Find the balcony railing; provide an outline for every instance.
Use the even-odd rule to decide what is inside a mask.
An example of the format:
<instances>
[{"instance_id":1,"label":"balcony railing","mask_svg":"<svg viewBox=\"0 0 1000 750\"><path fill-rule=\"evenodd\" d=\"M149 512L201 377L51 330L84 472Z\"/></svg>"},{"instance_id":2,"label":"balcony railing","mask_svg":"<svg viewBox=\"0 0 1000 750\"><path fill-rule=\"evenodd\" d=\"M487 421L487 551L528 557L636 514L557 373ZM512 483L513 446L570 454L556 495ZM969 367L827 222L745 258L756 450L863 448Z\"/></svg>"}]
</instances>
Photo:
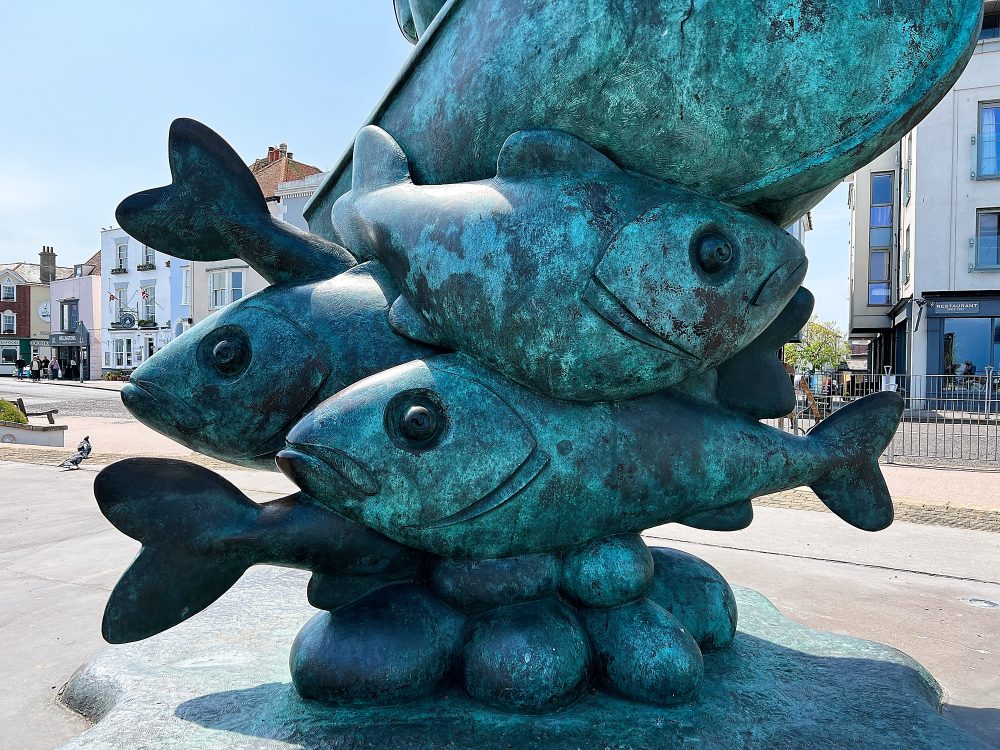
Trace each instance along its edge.
<instances>
[{"instance_id":1,"label":"balcony railing","mask_svg":"<svg viewBox=\"0 0 1000 750\"><path fill-rule=\"evenodd\" d=\"M969 269L977 271L993 271L1000 270L1000 238L981 236L970 240L970 248Z\"/></svg>"},{"instance_id":2,"label":"balcony railing","mask_svg":"<svg viewBox=\"0 0 1000 750\"><path fill-rule=\"evenodd\" d=\"M973 136L974 154L974 170L973 175L975 180L983 180L1000 179L1000 134L980 134Z\"/></svg>"},{"instance_id":3,"label":"balcony railing","mask_svg":"<svg viewBox=\"0 0 1000 750\"><path fill-rule=\"evenodd\" d=\"M153 262L148 262L137 265L136 270L139 271L151 271L156 269L156 264Z\"/></svg>"},{"instance_id":4,"label":"balcony railing","mask_svg":"<svg viewBox=\"0 0 1000 750\"><path fill-rule=\"evenodd\" d=\"M110 272L112 274L124 274L128 272L127 267L120 266L118 267L113 267Z\"/></svg>"}]
</instances>

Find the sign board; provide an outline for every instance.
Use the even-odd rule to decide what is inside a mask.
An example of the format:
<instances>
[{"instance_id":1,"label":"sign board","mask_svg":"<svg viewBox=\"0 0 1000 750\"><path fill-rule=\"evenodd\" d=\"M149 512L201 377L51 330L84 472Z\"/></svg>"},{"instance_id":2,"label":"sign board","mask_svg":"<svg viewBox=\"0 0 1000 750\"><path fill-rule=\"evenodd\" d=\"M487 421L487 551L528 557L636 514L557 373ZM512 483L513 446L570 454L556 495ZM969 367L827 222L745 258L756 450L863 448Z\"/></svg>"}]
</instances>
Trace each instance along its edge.
<instances>
[{"instance_id":1,"label":"sign board","mask_svg":"<svg viewBox=\"0 0 1000 750\"><path fill-rule=\"evenodd\" d=\"M76 333L56 333L50 334L48 345L53 346L87 346L89 342L89 337L86 333L82 334Z\"/></svg>"},{"instance_id":2,"label":"sign board","mask_svg":"<svg viewBox=\"0 0 1000 750\"><path fill-rule=\"evenodd\" d=\"M50 344L48 340L40 339L32 339L29 344L33 347L49 346Z\"/></svg>"},{"instance_id":3,"label":"sign board","mask_svg":"<svg viewBox=\"0 0 1000 750\"><path fill-rule=\"evenodd\" d=\"M15 347L19 346L19 339L0 339L0 346L8 347L11 346Z\"/></svg>"},{"instance_id":4,"label":"sign board","mask_svg":"<svg viewBox=\"0 0 1000 750\"><path fill-rule=\"evenodd\" d=\"M937 316L965 315L980 316L980 301L949 301L937 300L931 302L930 314Z\"/></svg>"}]
</instances>

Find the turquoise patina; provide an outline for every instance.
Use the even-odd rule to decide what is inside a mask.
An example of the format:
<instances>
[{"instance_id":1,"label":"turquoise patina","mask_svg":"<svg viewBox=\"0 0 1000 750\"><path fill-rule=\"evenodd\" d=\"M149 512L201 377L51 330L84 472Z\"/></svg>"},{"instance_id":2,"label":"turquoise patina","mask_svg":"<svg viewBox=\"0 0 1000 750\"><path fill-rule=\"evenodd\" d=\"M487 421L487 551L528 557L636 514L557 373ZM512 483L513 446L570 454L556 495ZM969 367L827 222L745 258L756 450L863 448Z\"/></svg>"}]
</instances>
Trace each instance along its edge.
<instances>
[{"instance_id":1,"label":"turquoise patina","mask_svg":"<svg viewBox=\"0 0 1000 750\"><path fill-rule=\"evenodd\" d=\"M829 186L885 149L937 103L959 74L976 40L979 0L733 0L395 0L400 28L418 47L403 73L310 208L311 235L273 220L250 173L229 146L199 122L178 120L169 134L172 184L128 197L116 213L125 231L163 252L193 260L243 259L274 285L208 318L137 369L122 398L139 419L198 451L253 467L277 465L302 491L260 506L213 472L174 461L121 462L103 470L94 487L102 512L144 547L113 592L105 614L104 637L120 643L160 633L210 605L254 563L310 569L309 601L321 610L300 632L291 650L291 675L301 696L352 709L425 700L460 689L480 712L544 713L587 702L589 692L617 695L620 717L635 711L627 702L672 705L696 700L706 672L704 654L731 645L738 621L732 591L716 570L687 554L645 548L640 531L671 521L723 532L751 523L753 497L806 483L844 521L873 532L889 526L894 511L877 460L902 417L900 396L886 392L855 401L798 438L757 421L789 412L795 395L776 353L812 314L803 248L780 228L816 202ZM301 351L292 370L271 353L292 339Z\"/></svg>"}]
</instances>

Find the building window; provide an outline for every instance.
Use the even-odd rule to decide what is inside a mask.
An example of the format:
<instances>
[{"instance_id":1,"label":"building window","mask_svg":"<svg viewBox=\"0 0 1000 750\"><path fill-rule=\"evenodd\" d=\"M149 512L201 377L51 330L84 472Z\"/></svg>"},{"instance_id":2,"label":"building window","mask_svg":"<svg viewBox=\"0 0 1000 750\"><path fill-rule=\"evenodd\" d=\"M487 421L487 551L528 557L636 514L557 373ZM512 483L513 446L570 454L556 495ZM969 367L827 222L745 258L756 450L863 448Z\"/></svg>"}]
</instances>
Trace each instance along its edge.
<instances>
[{"instance_id":1,"label":"building window","mask_svg":"<svg viewBox=\"0 0 1000 750\"><path fill-rule=\"evenodd\" d=\"M185 266L182 270L182 296L181 305L190 305L191 295L191 284L192 278L190 266Z\"/></svg>"},{"instance_id":2,"label":"building window","mask_svg":"<svg viewBox=\"0 0 1000 750\"><path fill-rule=\"evenodd\" d=\"M944 375L982 375L986 367L994 364L991 358L993 347L991 339L994 332L994 321L990 318L946 318L944 322Z\"/></svg>"},{"instance_id":3,"label":"building window","mask_svg":"<svg viewBox=\"0 0 1000 750\"><path fill-rule=\"evenodd\" d=\"M872 251L869 260L869 295L868 304L873 306L890 305L889 263L890 253L886 251Z\"/></svg>"},{"instance_id":4,"label":"building window","mask_svg":"<svg viewBox=\"0 0 1000 750\"><path fill-rule=\"evenodd\" d=\"M904 284L908 284L910 280L911 254L911 232L910 227L907 227L905 233L904 251L902 258L902 275Z\"/></svg>"},{"instance_id":5,"label":"building window","mask_svg":"<svg viewBox=\"0 0 1000 750\"><path fill-rule=\"evenodd\" d=\"M979 39L984 40L995 39L1000 38L1000 11L987 11L985 13Z\"/></svg>"},{"instance_id":6,"label":"building window","mask_svg":"<svg viewBox=\"0 0 1000 750\"><path fill-rule=\"evenodd\" d=\"M245 292L244 281L245 276L243 270L235 270L231 271L214 271L209 273L209 309L219 309L242 298Z\"/></svg>"},{"instance_id":7,"label":"building window","mask_svg":"<svg viewBox=\"0 0 1000 750\"><path fill-rule=\"evenodd\" d=\"M123 313L128 309L127 306L126 299L128 295L128 290L127 286L119 286L115 288L115 301L114 320L119 321Z\"/></svg>"},{"instance_id":8,"label":"building window","mask_svg":"<svg viewBox=\"0 0 1000 750\"><path fill-rule=\"evenodd\" d=\"M242 298L244 293L244 275L243 271L231 271L230 276L230 289L231 293L229 301L234 302Z\"/></svg>"},{"instance_id":9,"label":"building window","mask_svg":"<svg viewBox=\"0 0 1000 750\"><path fill-rule=\"evenodd\" d=\"M111 367L111 351L104 351L104 367Z\"/></svg>"},{"instance_id":10,"label":"building window","mask_svg":"<svg viewBox=\"0 0 1000 750\"><path fill-rule=\"evenodd\" d=\"M977 236L975 242L975 267L979 269L1000 269L1000 211L996 210L980 211L977 218Z\"/></svg>"},{"instance_id":11,"label":"building window","mask_svg":"<svg viewBox=\"0 0 1000 750\"><path fill-rule=\"evenodd\" d=\"M133 364L132 339L119 339L114 339L114 367L131 367Z\"/></svg>"},{"instance_id":12,"label":"building window","mask_svg":"<svg viewBox=\"0 0 1000 750\"><path fill-rule=\"evenodd\" d=\"M9 311L7 311L2 314L2 323L0 323L0 333L11 335L16 334L16 314Z\"/></svg>"},{"instance_id":13,"label":"building window","mask_svg":"<svg viewBox=\"0 0 1000 750\"><path fill-rule=\"evenodd\" d=\"M67 332L72 332L76 330L79 319L79 300L66 300L61 303L60 330Z\"/></svg>"},{"instance_id":14,"label":"building window","mask_svg":"<svg viewBox=\"0 0 1000 750\"><path fill-rule=\"evenodd\" d=\"M893 243L894 205L894 175L890 172L871 175L871 203L869 229L869 251L868 305L873 306L891 305L889 269Z\"/></svg>"},{"instance_id":15,"label":"building window","mask_svg":"<svg viewBox=\"0 0 1000 750\"><path fill-rule=\"evenodd\" d=\"M128 246L127 242L117 244L117 253L115 269L122 272L127 271L128 265Z\"/></svg>"},{"instance_id":16,"label":"building window","mask_svg":"<svg viewBox=\"0 0 1000 750\"><path fill-rule=\"evenodd\" d=\"M142 310L142 320L149 322L155 322L156 318L155 291L155 286L145 286L141 288Z\"/></svg>"},{"instance_id":17,"label":"building window","mask_svg":"<svg viewBox=\"0 0 1000 750\"><path fill-rule=\"evenodd\" d=\"M16 301L16 285L12 284L10 279L6 279L0 287L0 301L7 301L11 302Z\"/></svg>"},{"instance_id":18,"label":"building window","mask_svg":"<svg viewBox=\"0 0 1000 750\"><path fill-rule=\"evenodd\" d=\"M18 355L18 348L8 347L10 348L3 348L0 352L0 360L5 364L12 364L16 362Z\"/></svg>"},{"instance_id":19,"label":"building window","mask_svg":"<svg viewBox=\"0 0 1000 750\"><path fill-rule=\"evenodd\" d=\"M910 203L912 195L912 177L913 155L913 135L912 132L908 135L906 142L906 161L902 176L902 183L903 205L907 207Z\"/></svg>"},{"instance_id":20,"label":"building window","mask_svg":"<svg viewBox=\"0 0 1000 750\"><path fill-rule=\"evenodd\" d=\"M144 250L143 261L144 264L154 266L155 264L155 250L148 246L144 246Z\"/></svg>"},{"instance_id":21,"label":"building window","mask_svg":"<svg viewBox=\"0 0 1000 750\"><path fill-rule=\"evenodd\" d=\"M1000 102L981 103L979 113L979 131L977 136L978 152L978 168L977 175L979 179L991 179L1000 178Z\"/></svg>"}]
</instances>

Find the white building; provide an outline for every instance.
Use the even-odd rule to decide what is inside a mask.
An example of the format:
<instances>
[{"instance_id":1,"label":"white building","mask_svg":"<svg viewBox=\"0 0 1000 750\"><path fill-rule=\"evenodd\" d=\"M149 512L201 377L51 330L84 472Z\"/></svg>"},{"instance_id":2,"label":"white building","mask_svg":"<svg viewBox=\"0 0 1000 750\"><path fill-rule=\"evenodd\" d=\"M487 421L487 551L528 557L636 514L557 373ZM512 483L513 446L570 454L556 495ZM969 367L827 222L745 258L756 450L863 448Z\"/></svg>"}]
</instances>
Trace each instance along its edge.
<instances>
[{"instance_id":1,"label":"white building","mask_svg":"<svg viewBox=\"0 0 1000 750\"><path fill-rule=\"evenodd\" d=\"M252 163L250 168L260 186L272 215L305 230L307 226L302 214L302 208L326 175L317 168L294 160L285 143L269 148L267 156ZM234 301L266 287L269 283L239 258L212 262L195 262L190 265L190 288L191 322L195 323Z\"/></svg>"},{"instance_id":2,"label":"white building","mask_svg":"<svg viewBox=\"0 0 1000 750\"><path fill-rule=\"evenodd\" d=\"M949 375L967 362L981 375L987 367L1000 368L1000 256L998 252L998 225L1000 221L1000 0L986 2L986 23L970 65L948 95L902 142L853 176L850 204L852 218L849 337L869 340L869 367L877 373L890 366L895 373L913 375Z\"/></svg>"},{"instance_id":3,"label":"white building","mask_svg":"<svg viewBox=\"0 0 1000 750\"><path fill-rule=\"evenodd\" d=\"M181 269L171 269L171 263L176 261L131 237L120 228L110 228L101 231L101 253L103 354L102 369L108 371L130 371L169 342L174 336L174 312L172 308L172 287L179 283Z\"/></svg>"},{"instance_id":4,"label":"white building","mask_svg":"<svg viewBox=\"0 0 1000 750\"><path fill-rule=\"evenodd\" d=\"M77 362L84 370L83 379L100 379L102 374L103 355L101 322L102 296L101 269L101 255L99 251L85 263L75 265L71 276L54 280L50 284L51 314L51 331L49 337L51 357L63 363Z\"/></svg>"}]
</instances>

